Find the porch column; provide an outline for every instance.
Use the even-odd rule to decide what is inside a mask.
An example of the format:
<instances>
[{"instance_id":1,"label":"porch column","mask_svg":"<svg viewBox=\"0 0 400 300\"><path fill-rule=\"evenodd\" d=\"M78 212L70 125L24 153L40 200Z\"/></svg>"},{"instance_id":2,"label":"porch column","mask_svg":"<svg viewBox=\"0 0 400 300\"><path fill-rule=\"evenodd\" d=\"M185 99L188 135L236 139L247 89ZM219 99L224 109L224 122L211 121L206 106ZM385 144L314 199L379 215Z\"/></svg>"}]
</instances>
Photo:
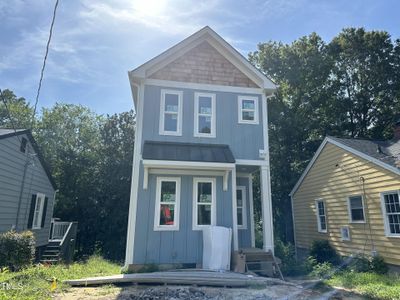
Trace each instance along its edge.
<instances>
[{"instance_id":1,"label":"porch column","mask_svg":"<svg viewBox=\"0 0 400 300\"><path fill-rule=\"evenodd\" d=\"M271 199L270 180L270 174L268 165L262 165L260 174L261 192L262 215L263 233L263 248L265 252L269 251L274 252L273 230L272 207Z\"/></svg>"},{"instance_id":2,"label":"porch column","mask_svg":"<svg viewBox=\"0 0 400 300\"><path fill-rule=\"evenodd\" d=\"M234 251L238 251L239 250L238 243L238 233L237 214L237 203L236 184L236 168L233 168L231 172L232 176L232 208L233 216L232 214L233 226L233 245Z\"/></svg>"}]
</instances>

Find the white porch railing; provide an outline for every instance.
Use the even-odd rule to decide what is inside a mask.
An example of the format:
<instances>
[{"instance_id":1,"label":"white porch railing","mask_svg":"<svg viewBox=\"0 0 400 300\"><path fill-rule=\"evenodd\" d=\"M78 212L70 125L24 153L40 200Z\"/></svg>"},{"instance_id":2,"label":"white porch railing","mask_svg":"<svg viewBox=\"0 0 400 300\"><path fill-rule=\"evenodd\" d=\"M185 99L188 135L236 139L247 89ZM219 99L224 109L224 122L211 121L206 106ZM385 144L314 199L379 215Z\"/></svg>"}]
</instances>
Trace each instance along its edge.
<instances>
[{"instance_id":1,"label":"white porch railing","mask_svg":"<svg viewBox=\"0 0 400 300\"><path fill-rule=\"evenodd\" d=\"M53 221L52 224L52 233L51 231L50 241L62 241L71 223L72 222L61 222Z\"/></svg>"}]
</instances>

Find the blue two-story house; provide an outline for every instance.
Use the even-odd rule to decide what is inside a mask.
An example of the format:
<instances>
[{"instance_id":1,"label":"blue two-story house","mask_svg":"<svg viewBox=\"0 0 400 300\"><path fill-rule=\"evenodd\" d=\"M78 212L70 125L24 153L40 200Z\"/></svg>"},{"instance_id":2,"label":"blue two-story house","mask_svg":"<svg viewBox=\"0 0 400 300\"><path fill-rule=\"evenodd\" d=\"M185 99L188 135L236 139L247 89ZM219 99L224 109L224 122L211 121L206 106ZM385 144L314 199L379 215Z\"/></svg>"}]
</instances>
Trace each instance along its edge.
<instances>
[{"instance_id":1,"label":"blue two-story house","mask_svg":"<svg viewBox=\"0 0 400 300\"><path fill-rule=\"evenodd\" d=\"M126 266L133 268L147 264L202 264L202 229L210 224L232 228L232 250L237 251L241 249L255 247L252 177L255 172L260 172L263 227L263 250L273 251L273 228L271 202L267 114L267 101L276 89L275 84L251 64L237 51L209 27L204 28L146 63L129 72L129 76L137 118L126 252Z\"/></svg>"}]
</instances>

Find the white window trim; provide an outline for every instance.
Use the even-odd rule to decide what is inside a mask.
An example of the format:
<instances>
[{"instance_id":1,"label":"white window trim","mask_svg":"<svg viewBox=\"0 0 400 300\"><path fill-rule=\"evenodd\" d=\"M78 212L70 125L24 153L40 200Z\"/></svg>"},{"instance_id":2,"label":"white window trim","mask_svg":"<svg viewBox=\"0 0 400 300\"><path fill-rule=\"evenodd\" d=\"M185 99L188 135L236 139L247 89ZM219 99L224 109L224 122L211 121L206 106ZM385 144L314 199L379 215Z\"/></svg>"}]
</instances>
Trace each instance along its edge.
<instances>
[{"instance_id":1,"label":"white window trim","mask_svg":"<svg viewBox=\"0 0 400 300\"><path fill-rule=\"evenodd\" d=\"M216 103L215 98L216 98L215 94L195 92L194 111L194 137L200 137L215 138L216 136ZM199 110L198 112L199 97L211 97L211 114L212 112L211 119L211 133L199 133Z\"/></svg>"},{"instance_id":2,"label":"white window trim","mask_svg":"<svg viewBox=\"0 0 400 300\"><path fill-rule=\"evenodd\" d=\"M400 238L400 234L394 234L390 232L389 224L388 221L386 208L385 204L384 195L397 193L400 200L400 190L392 190L390 191L385 191L380 193L381 201L381 208L384 221L384 225L385 235L387 237L396 238Z\"/></svg>"},{"instance_id":3,"label":"white window trim","mask_svg":"<svg viewBox=\"0 0 400 300\"><path fill-rule=\"evenodd\" d=\"M259 112L258 105L259 99L258 97L250 96L238 96L238 123L241 124L259 124ZM254 120L243 120L243 116L242 112L243 112L242 104L243 100L250 100L254 101Z\"/></svg>"},{"instance_id":4,"label":"white window trim","mask_svg":"<svg viewBox=\"0 0 400 300\"><path fill-rule=\"evenodd\" d=\"M156 195L154 221L154 231L179 231L179 227L180 205L180 195L181 177L157 177L156 188ZM171 181L176 183L176 197L175 202L174 221L174 225L159 225L160 220L161 190L161 184L165 181Z\"/></svg>"},{"instance_id":5,"label":"white window trim","mask_svg":"<svg viewBox=\"0 0 400 300\"><path fill-rule=\"evenodd\" d=\"M182 121L183 111L182 104L183 92L181 91L162 89L161 91L160 108L159 129L159 134L161 135L165 135L182 136ZM176 95L178 96L178 102L177 123L177 131L168 131L164 130L165 113L165 97L167 94Z\"/></svg>"},{"instance_id":6,"label":"white window trim","mask_svg":"<svg viewBox=\"0 0 400 300\"><path fill-rule=\"evenodd\" d=\"M318 232L323 233L327 233L328 231L327 214L326 205L323 199L318 199L316 200L315 201L316 213L318 228ZM321 229L320 217L319 212L318 203L321 202L324 204L324 208L326 229L324 230Z\"/></svg>"},{"instance_id":7,"label":"white window trim","mask_svg":"<svg viewBox=\"0 0 400 300\"><path fill-rule=\"evenodd\" d=\"M347 197L347 203L348 209L349 221L350 223L361 224L365 224L366 222L365 212L364 197L362 195L356 194L357 195L352 195ZM361 197L362 202L363 216L364 221L354 221L352 217L350 201L351 196L352 197L357 197L357 196Z\"/></svg>"},{"instance_id":8,"label":"white window trim","mask_svg":"<svg viewBox=\"0 0 400 300\"><path fill-rule=\"evenodd\" d=\"M37 193L36 196L35 204L34 215L32 225L32 229L41 229L41 224L43 215L43 211L45 199L45 194L39 193ZM38 209L38 198L41 198L40 205L40 206ZM36 211L39 209L39 212L36 219ZM35 221L38 221L39 226L35 226L35 225L37 222Z\"/></svg>"},{"instance_id":9,"label":"white window trim","mask_svg":"<svg viewBox=\"0 0 400 300\"><path fill-rule=\"evenodd\" d=\"M351 236L350 227L348 226L341 226L340 229L341 241L351 241ZM347 229L348 233L348 238L344 238L343 235L342 229L343 231L343 229Z\"/></svg>"},{"instance_id":10,"label":"white window trim","mask_svg":"<svg viewBox=\"0 0 400 300\"><path fill-rule=\"evenodd\" d=\"M236 190L241 190L242 192L242 209L243 225L238 225L238 229L242 229L243 230L247 229L247 208L246 203L247 199L246 194L246 187L244 186L237 186Z\"/></svg>"},{"instance_id":11,"label":"white window trim","mask_svg":"<svg viewBox=\"0 0 400 300\"><path fill-rule=\"evenodd\" d=\"M211 226L216 225L216 178L196 177L194 178L193 179L193 194L192 221L193 221L192 225L192 229L195 230L201 230L210 225L198 225L198 207L197 203L198 189L198 183L211 183L212 185L212 191L211 214Z\"/></svg>"}]
</instances>

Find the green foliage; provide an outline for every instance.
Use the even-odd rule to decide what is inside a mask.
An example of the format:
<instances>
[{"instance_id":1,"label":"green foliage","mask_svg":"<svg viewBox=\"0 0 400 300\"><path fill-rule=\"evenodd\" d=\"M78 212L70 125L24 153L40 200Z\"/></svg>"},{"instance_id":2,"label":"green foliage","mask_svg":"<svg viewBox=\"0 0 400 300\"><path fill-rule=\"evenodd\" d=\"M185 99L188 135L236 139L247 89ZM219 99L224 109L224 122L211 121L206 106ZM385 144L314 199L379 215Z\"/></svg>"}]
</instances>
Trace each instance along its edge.
<instances>
[{"instance_id":1,"label":"green foliage","mask_svg":"<svg viewBox=\"0 0 400 300\"><path fill-rule=\"evenodd\" d=\"M275 240L275 256L281 259L281 270L284 275L294 276L303 274L305 273L305 269L304 265L296 261L295 252L295 246L290 243L285 243L280 240Z\"/></svg>"},{"instance_id":2,"label":"green foliage","mask_svg":"<svg viewBox=\"0 0 400 300\"><path fill-rule=\"evenodd\" d=\"M319 263L329 262L330 263L334 265L340 263L340 258L338 254L335 249L331 246L328 240L314 240L310 248L310 256L312 256Z\"/></svg>"},{"instance_id":3,"label":"green foliage","mask_svg":"<svg viewBox=\"0 0 400 300\"><path fill-rule=\"evenodd\" d=\"M330 277L334 272L334 268L332 264L328 262L324 262L322 263L318 263L314 265L312 270L310 274L313 277L319 278L321 279Z\"/></svg>"},{"instance_id":4,"label":"green foliage","mask_svg":"<svg viewBox=\"0 0 400 300\"><path fill-rule=\"evenodd\" d=\"M341 287L352 290L366 297L373 299L391 300L396 299L400 299L400 277L397 275L385 275L370 273L362 273L347 271L336 274L330 279L325 282L328 284L337 287Z\"/></svg>"},{"instance_id":5,"label":"green foliage","mask_svg":"<svg viewBox=\"0 0 400 300\"><path fill-rule=\"evenodd\" d=\"M386 274L388 271L388 267L384 260L382 256L378 255L377 255L370 257L363 255L360 254L352 258L350 262L347 267L349 270L357 272L372 272L378 274Z\"/></svg>"},{"instance_id":6,"label":"green foliage","mask_svg":"<svg viewBox=\"0 0 400 300\"><path fill-rule=\"evenodd\" d=\"M0 234L0 269L6 268L10 270L18 270L25 267L29 266L33 261L35 257L35 239L33 233L29 231L19 232L13 231L10 231Z\"/></svg>"},{"instance_id":7,"label":"green foliage","mask_svg":"<svg viewBox=\"0 0 400 300\"><path fill-rule=\"evenodd\" d=\"M31 122L33 115L33 108L24 98L20 97L19 98L10 90L6 89L2 91L2 95L7 104L8 112L2 98L0 101L0 128L13 128L13 124L17 128L30 128Z\"/></svg>"},{"instance_id":8,"label":"green foliage","mask_svg":"<svg viewBox=\"0 0 400 300\"><path fill-rule=\"evenodd\" d=\"M120 273L120 266L109 262L100 257L95 256L90 258L85 262L72 264L68 266L64 265L57 265L47 266L39 265L24 269L18 272L14 272L0 273L0 300L17 300L21 299L28 300L35 300L50 299L54 298L54 293L58 293L66 290L69 286L63 283L63 280L89 277L113 275ZM54 279L57 283L57 288L51 292L51 284Z\"/></svg>"}]
</instances>

